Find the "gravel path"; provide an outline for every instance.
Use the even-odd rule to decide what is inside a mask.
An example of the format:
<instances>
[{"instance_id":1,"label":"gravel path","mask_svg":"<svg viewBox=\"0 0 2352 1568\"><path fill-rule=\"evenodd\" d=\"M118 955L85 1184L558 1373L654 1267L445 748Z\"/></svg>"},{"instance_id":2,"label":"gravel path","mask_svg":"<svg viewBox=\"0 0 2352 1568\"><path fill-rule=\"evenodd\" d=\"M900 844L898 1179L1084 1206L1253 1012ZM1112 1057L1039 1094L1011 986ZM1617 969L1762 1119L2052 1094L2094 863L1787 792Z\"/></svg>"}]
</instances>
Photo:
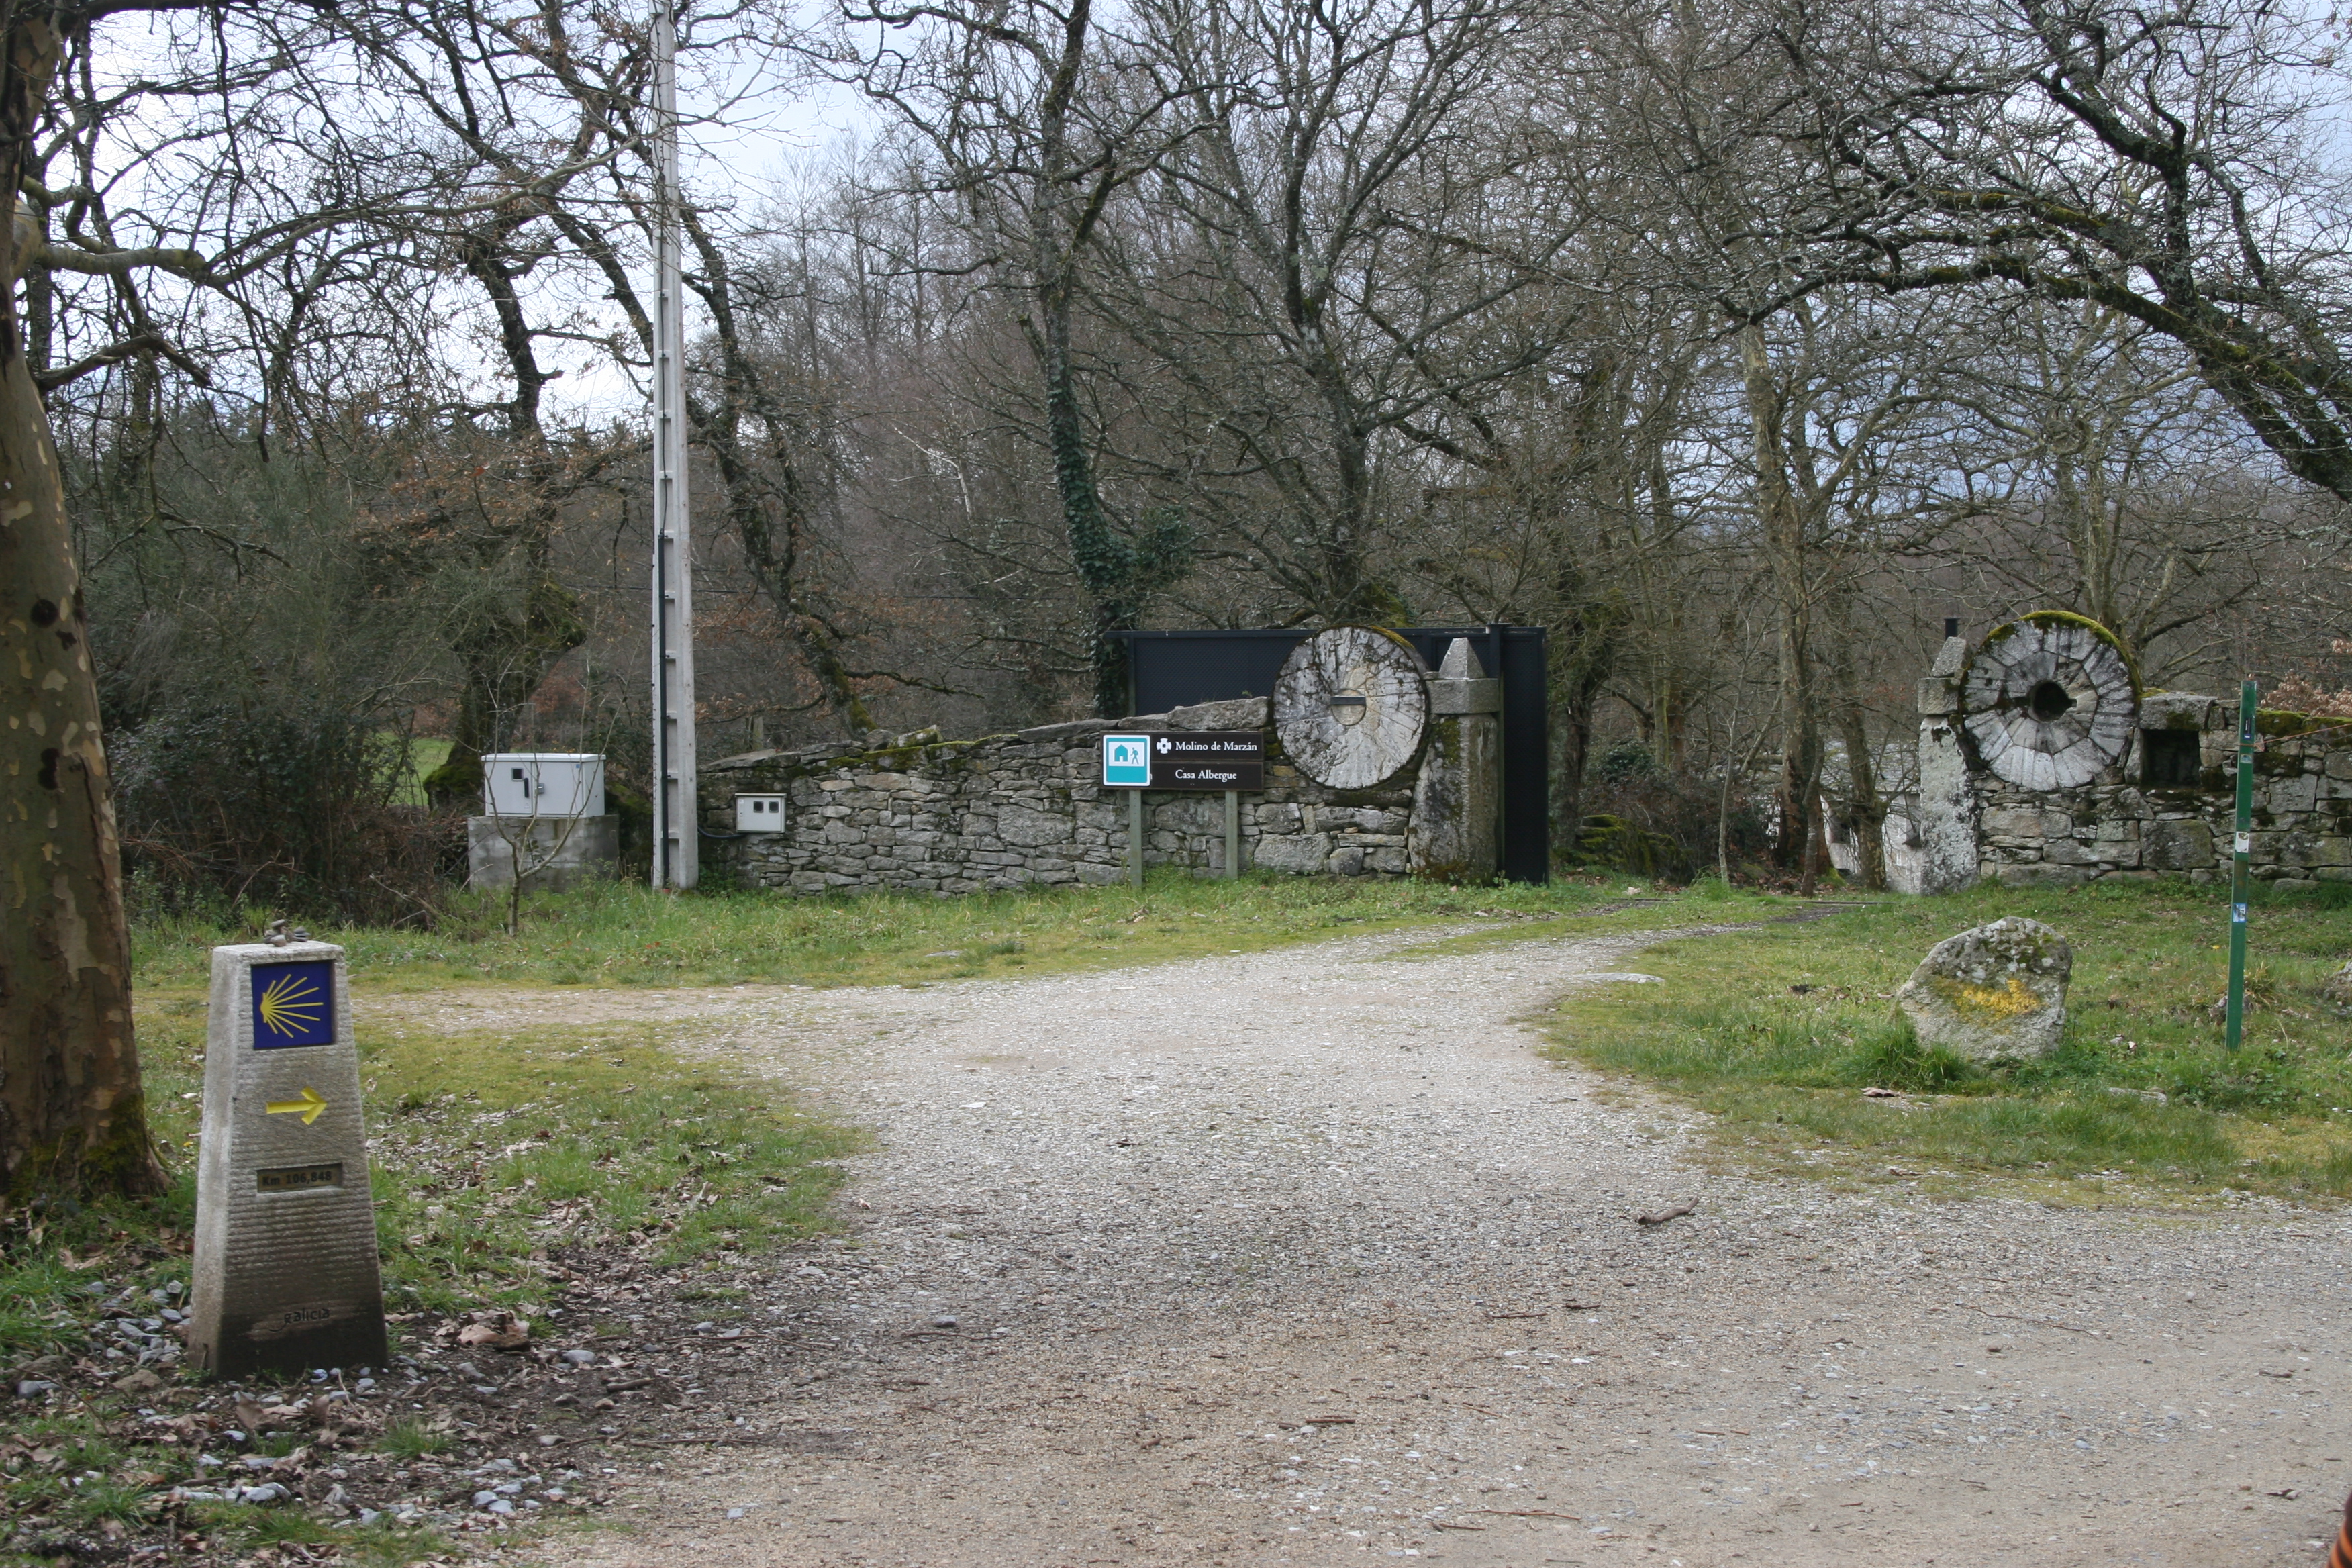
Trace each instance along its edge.
<instances>
[{"instance_id":1,"label":"gravel path","mask_svg":"<svg viewBox=\"0 0 2352 1568\"><path fill-rule=\"evenodd\" d=\"M677 1449L626 1532L566 1540L561 1555L583 1568L885 1564L1591 1563L2312 1564L2351 1480L2344 1217L2251 1203L2203 1216L2089 1211L1701 1174L1691 1114L1538 1059L1526 1019L1595 973L1638 968L1641 940L1538 939L1427 956L1391 935L1105 973L895 990L548 996L540 1018L583 1006L705 1016L704 1047L877 1127L877 1148L856 1162L850 1238L795 1253L758 1283L753 1310L816 1314L803 1359L739 1415L736 1447ZM1646 1229L1629 1216L1692 1196L1696 1215Z\"/></svg>"}]
</instances>

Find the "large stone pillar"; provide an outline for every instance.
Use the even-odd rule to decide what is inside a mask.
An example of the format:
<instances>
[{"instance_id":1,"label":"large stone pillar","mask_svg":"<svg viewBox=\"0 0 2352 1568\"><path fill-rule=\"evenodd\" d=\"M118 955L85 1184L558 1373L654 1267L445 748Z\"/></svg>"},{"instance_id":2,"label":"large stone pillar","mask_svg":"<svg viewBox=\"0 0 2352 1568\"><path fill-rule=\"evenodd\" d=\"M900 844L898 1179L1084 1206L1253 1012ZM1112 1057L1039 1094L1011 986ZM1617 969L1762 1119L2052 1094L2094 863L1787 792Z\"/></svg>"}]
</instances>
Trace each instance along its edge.
<instances>
[{"instance_id":1,"label":"large stone pillar","mask_svg":"<svg viewBox=\"0 0 2352 1568\"><path fill-rule=\"evenodd\" d=\"M1416 780L1407 835L1408 867L1417 879L1454 883L1482 883L1493 880L1499 864L1501 777L1501 680L1487 678L1466 638L1454 638L1428 685L1431 700L1428 742Z\"/></svg>"},{"instance_id":2,"label":"large stone pillar","mask_svg":"<svg viewBox=\"0 0 2352 1568\"><path fill-rule=\"evenodd\" d=\"M1948 634L1929 672L1917 685L1920 729L1917 745L1919 851L1914 886L1897 888L1904 892L1937 893L1973 886L1980 874L1977 805L1959 735L1961 676L1969 652L1966 640Z\"/></svg>"}]
</instances>

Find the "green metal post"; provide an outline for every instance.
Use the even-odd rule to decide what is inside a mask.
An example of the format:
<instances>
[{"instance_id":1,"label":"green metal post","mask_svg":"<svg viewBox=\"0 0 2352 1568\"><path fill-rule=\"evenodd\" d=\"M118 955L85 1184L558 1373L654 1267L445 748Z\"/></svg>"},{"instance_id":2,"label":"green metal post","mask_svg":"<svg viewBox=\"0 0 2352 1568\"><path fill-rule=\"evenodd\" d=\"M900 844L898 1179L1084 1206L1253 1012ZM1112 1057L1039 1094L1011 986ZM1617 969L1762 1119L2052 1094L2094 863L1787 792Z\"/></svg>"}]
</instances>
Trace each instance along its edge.
<instances>
[{"instance_id":1,"label":"green metal post","mask_svg":"<svg viewBox=\"0 0 2352 1568\"><path fill-rule=\"evenodd\" d=\"M1225 876L1229 880L1240 877L1240 843L1238 791L1224 791Z\"/></svg>"},{"instance_id":2,"label":"green metal post","mask_svg":"<svg viewBox=\"0 0 2352 1568\"><path fill-rule=\"evenodd\" d=\"M2255 683L2250 679L2242 683L2236 772L2235 816L2231 862L2229 977L2226 1003L2226 1049L2234 1052L2241 1047L2242 1033L2254 750L2256 732L2257 700Z\"/></svg>"}]
</instances>

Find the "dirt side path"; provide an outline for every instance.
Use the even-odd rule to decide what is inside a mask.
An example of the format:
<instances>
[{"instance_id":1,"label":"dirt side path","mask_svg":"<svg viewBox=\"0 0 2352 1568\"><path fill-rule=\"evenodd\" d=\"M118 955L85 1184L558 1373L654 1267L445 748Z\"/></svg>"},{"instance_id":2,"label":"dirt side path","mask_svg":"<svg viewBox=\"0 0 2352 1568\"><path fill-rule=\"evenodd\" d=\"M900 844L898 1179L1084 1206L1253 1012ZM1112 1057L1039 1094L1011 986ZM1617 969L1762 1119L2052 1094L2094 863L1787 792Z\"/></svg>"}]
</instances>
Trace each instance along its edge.
<instances>
[{"instance_id":1,"label":"dirt side path","mask_svg":"<svg viewBox=\"0 0 2352 1568\"><path fill-rule=\"evenodd\" d=\"M2141 1216L1696 1176L1683 1163L1689 1113L1594 1099L1595 1079L1541 1061L1517 1024L1591 972L1637 968L1640 941L1537 940L1430 960L1385 937L1104 974L895 991L677 994L672 1005L708 1016L709 1047L876 1125L878 1148L856 1163L851 1240L782 1259L747 1305L796 1329L712 1351L772 1373L749 1404L676 1410L679 1444L623 1532L565 1539L546 1555L583 1568L888 1564L1595 1563L2310 1564L2351 1479L2344 1218L2248 1203L2220 1217ZM1694 1195L1696 1215L1645 1229L1630 1214Z\"/></svg>"}]
</instances>

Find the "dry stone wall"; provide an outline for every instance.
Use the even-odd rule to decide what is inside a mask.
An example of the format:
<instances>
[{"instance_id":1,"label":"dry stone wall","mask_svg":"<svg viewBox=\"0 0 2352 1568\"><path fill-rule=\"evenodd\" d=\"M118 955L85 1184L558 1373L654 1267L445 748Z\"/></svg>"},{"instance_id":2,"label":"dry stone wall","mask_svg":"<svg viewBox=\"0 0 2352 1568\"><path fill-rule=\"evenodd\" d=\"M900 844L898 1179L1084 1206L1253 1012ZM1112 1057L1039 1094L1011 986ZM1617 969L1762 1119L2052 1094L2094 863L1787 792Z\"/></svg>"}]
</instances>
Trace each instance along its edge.
<instances>
[{"instance_id":1,"label":"dry stone wall","mask_svg":"<svg viewBox=\"0 0 2352 1568\"><path fill-rule=\"evenodd\" d=\"M2197 729L2201 764L2196 784L2162 786L2129 781L2145 764L2137 750L2109 780L2069 790L2034 792L1987 777L1979 781L1979 876L2011 885L2181 876L2201 882L2227 877L2234 822L2235 720L2218 703L2197 698L2196 703L2226 716ZM2324 880L2352 880L2352 751L2342 731L2294 734L2300 715L2265 714L2270 728L2288 731L2266 735L2256 754L2250 869L2255 879L2287 885Z\"/></svg>"},{"instance_id":2,"label":"dry stone wall","mask_svg":"<svg viewBox=\"0 0 2352 1568\"><path fill-rule=\"evenodd\" d=\"M1932 892L1978 880L2022 885L2181 877L2202 883L2227 878L2234 823L2236 706L2202 695L2158 691L2138 699L2128 749L2088 783L2066 788L2033 788L2001 778L1959 742L1953 721L1960 659L1949 644L1921 689L1920 791L1896 807L1914 842L1904 854L1890 834L1889 880L1903 890ZM2263 710L2255 758L2250 867L2255 879L2284 886L2352 879L2352 731L2300 713Z\"/></svg>"},{"instance_id":3,"label":"dry stone wall","mask_svg":"<svg viewBox=\"0 0 2352 1568\"><path fill-rule=\"evenodd\" d=\"M955 742L922 731L887 748L845 752L765 752L706 763L699 773L705 864L749 885L810 892L882 888L958 893L1040 885L1116 882L1127 874L1127 794L1100 786L1100 736L1123 730L1267 730L1266 790L1241 795L1243 866L1300 875L1402 877L1407 873L1406 838L1415 773L1411 766L1378 788L1339 792L1303 779L1282 754L1261 698L1108 721L1080 721ZM1224 871L1224 812L1222 794L1146 793L1146 865L1181 865L1202 876ZM781 796L782 811L761 815L761 831L739 832L736 798L742 795Z\"/></svg>"}]
</instances>

